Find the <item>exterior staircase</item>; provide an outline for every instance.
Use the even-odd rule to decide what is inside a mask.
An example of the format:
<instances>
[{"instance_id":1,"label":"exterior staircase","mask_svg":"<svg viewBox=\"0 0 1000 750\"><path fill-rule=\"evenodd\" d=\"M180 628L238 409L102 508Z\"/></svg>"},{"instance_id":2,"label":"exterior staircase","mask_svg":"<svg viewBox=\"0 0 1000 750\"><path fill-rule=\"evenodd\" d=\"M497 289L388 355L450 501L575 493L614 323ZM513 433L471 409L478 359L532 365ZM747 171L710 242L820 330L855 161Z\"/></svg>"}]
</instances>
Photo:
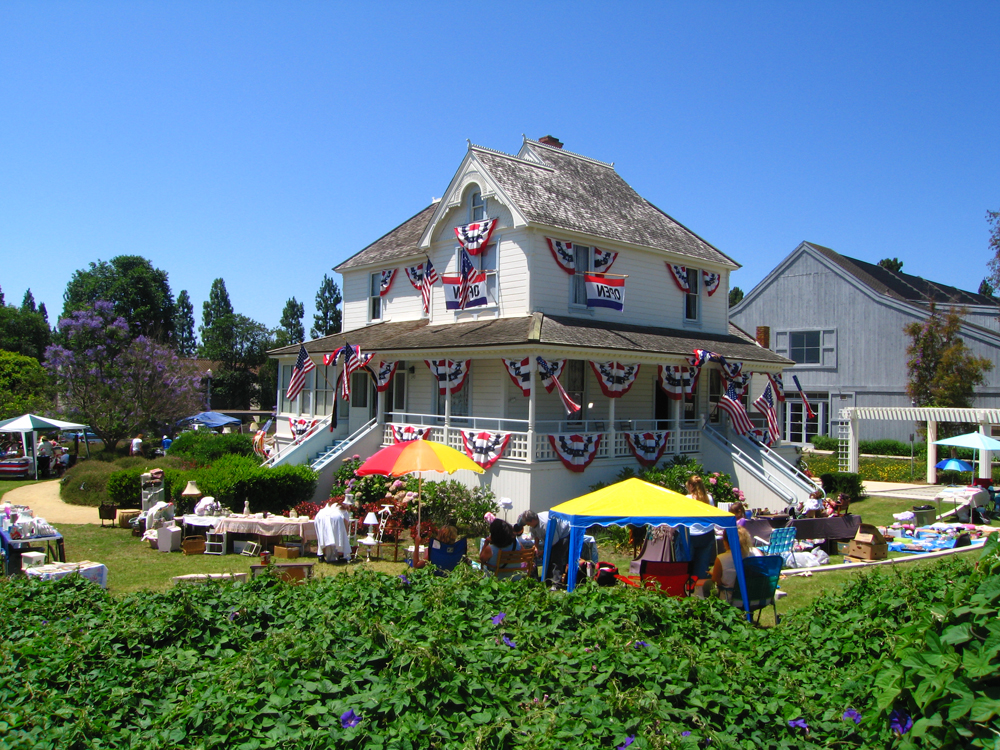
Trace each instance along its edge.
<instances>
[{"instance_id":1,"label":"exterior staircase","mask_svg":"<svg viewBox=\"0 0 1000 750\"><path fill-rule=\"evenodd\" d=\"M776 451L739 436L731 439L710 425L705 425L702 430L702 452L704 465L708 468L729 473L733 478L734 484L743 491L751 508L768 508L776 510L805 501L819 486Z\"/></svg>"}]
</instances>

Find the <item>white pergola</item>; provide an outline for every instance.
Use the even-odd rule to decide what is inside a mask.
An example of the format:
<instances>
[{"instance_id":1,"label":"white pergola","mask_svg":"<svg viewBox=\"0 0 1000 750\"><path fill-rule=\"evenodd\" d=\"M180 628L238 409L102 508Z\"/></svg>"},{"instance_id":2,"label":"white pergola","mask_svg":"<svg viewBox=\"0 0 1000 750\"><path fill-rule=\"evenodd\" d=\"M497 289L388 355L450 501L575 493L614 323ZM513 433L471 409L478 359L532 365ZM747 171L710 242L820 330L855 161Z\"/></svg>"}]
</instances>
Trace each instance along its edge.
<instances>
[{"instance_id":1,"label":"white pergola","mask_svg":"<svg viewBox=\"0 0 1000 750\"><path fill-rule=\"evenodd\" d=\"M937 446L937 426L939 422L953 422L977 424L981 433L990 436L990 425L1000 424L1000 409L917 407L848 407L841 410L841 419L848 427L848 471L856 473L859 469L859 429L861 420L925 422L927 427L927 484L934 484L936 480ZM984 450L980 452L979 471L980 478L990 478L992 469L992 452Z\"/></svg>"}]
</instances>

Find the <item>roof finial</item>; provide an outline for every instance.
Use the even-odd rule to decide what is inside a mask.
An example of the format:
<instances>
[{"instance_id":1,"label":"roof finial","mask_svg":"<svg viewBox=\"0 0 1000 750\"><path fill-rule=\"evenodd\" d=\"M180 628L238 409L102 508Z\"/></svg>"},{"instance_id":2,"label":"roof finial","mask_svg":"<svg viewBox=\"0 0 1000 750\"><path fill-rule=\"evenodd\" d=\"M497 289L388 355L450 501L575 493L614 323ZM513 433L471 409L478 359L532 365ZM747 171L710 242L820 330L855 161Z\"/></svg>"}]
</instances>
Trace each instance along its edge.
<instances>
[{"instance_id":1,"label":"roof finial","mask_svg":"<svg viewBox=\"0 0 1000 750\"><path fill-rule=\"evenodd\" d=\"M467 138L468 150L471 150L472 145L471 140Z\"/></svg>"}]
</instances>

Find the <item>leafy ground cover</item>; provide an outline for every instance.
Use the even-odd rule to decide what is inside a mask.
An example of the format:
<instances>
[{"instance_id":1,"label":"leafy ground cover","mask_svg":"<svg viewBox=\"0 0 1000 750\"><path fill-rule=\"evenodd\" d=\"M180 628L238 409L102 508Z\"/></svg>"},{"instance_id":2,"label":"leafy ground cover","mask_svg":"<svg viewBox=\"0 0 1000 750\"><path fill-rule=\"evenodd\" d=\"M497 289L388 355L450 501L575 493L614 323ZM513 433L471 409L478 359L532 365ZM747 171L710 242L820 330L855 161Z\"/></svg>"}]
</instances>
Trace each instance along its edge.
<instances>
[{"instance_id":1,"label":"leafy ground cover","mask_svg":"<svg viewBox=\"0 0 1000 750\"><path fill-rule=\"evenodd\" d=\"M46 584L19 579L0 582L0 734L5 748L307 748L663 748L994 747L1000 698L1000 583L995 542L976 568L959 557L913 569L865 572L769 629L750 626L733 607L712 600L674 599L636 590L584 586L571 594L553 593L531 582L500 582L463 571L443 579L426 570L392 576L363 570L294 587L264 578L243 586L215 585L116 597L76 579Z\"/></svg>"}]
</instances>

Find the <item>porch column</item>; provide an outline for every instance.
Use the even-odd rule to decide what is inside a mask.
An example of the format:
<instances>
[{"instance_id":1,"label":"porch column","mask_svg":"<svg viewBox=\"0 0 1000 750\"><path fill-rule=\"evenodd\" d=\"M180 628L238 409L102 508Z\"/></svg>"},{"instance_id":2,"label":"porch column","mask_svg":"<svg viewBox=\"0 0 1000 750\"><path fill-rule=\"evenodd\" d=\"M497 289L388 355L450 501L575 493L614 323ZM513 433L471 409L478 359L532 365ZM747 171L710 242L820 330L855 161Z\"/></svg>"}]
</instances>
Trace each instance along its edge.
<instances>
[{"instance_id":1,"label":"porch column","mask_svg":"<svg viewBox=\"0 0 1000 750\"><path fill-rule=\"evenodd\" d=\"M377 425L381 426L385 424L385 392L379 391L376 388L376 399L377 403L376 420Z\"/></svg>"},{"instance_id":2,"label":"porch column","mask_svg":"<svg viewBox=\"0 0 1000 750\"><path fill-rule=\"evenodd\" d=\"M450 379L446 376L445 384L446 384L445 416L445 421L443 430L444 436L444 444L449 445L451 418L451 411L452 395Z\"/></svg>"},{"instance_id":3,"label":"porch column","mask_svg":"<svg viewBox=\"0 0 1000 750\"><path fill-rule=\"evenodd\" d=\"M859 473L859 433L860 423L858 418L852 414L848 423L849 430L848 467L848 472L855 473Z\"/></svg>"},{"instance_id":4,"label":"porch column","mask_svg":"<svg viewBox=\"0 0 1000 750\"><path fill-rule=\"evenodd\" d=\"M536 390L535 361L534 357L529 357L530 388L529 392L528 413L528 420L526 462L529 464L533 463L535 452L535 431L536 409Z\"/></svg>"},{"instance_id":5,"label":"porch column","mask_svg":"<svg viewBox=\"0 0 1000 750\"><path fill-rule=\"evenodd\" d=\"M927 456L926 479L927 484L931 485L935 484L936 480L937 446L934 444L937 439L937 422L933 420L927 420Z\"/></svg>"},{"instance_id":6,"label":"porch column","mask_svg":"<svg viewBox=\"0 0 1000 750\"><path fill-rule=\"evenodd\" d=\"M992 474L992 452L988 450L981 450L979 455L980 463L978 477L985 479L990 479ZM979 425L981 434L990 437L990 425L989 420L982 420Z\"/></svg>"},{"instance_id":7,"label":"porch column","mask_svg":"<svg viewBox=\"0 0 1000 750\"><path fill-rule=\"evenodd\" d=\"M680 455L681 423L686 397L682 388L681 400L671 400L675 410L673 424L673 432L675 437L674 450L674 455Z\"/></svg>"},{"instance_id":8,"label":"porch column","mask_svg":"<svg viewBox=\"0 0 1000 750\"><path fill-rule=\"evenodd\" d=\"M609 441L608 446L608 457L613 459L616 455L615 436L616 435L615 424L615 417L616 403L617 399L613 398L609 398L608 412L609 424L609 428L607 436Z\"/></svg>"}]
</instances>

